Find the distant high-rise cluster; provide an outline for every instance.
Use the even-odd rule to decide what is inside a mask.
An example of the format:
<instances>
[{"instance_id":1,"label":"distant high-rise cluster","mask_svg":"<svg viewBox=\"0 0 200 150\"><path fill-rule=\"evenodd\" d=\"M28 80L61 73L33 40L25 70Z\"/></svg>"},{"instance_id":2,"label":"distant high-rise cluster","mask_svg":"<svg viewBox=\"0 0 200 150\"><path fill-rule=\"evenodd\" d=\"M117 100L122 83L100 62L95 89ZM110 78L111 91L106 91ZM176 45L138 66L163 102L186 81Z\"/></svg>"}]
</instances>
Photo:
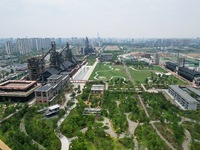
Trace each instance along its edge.
<instances>
[{"instance_id":1,"label":"distant high-rise cluster","mask_svg":"<svg viewBox=\"0 0 200 150\"><path fill-rule=\"evenodd\" d=\"M10 55L13 51L13 46L11 41L7 41L5 44L6 53Z\"/></svg>"},{"instance_id":2,"label":"distant high-rise cluster","mask_svg":"<svg viewBox=\"0 0 200 150\"><path fill-rule=\"evenodd\" d=\"M6 54L10 55L16 52L17 53L24 54L28 53L32 51L39 51L43 49L46 50L44 49L48 49L50 48L50 44L51 40L50 38L19 38L14 40L12 39L5 42L5 50Z\"/></svg>"},{"instance_id":3,"label":"distant high-rise cluster","mask_svg":"<svg viewBox=\"0 0 200 150\"><path fill-rule=\"evenodd\" d=\"M17 39L16 43L16 47L17 51L21 54L24 54L34 50L35 51L40 51L42 49L49 49L50 47L50 43L51 39L49 38L29 38L31 39L25 38L21 38L23 39Z\"/></svg>"}]
</instances>

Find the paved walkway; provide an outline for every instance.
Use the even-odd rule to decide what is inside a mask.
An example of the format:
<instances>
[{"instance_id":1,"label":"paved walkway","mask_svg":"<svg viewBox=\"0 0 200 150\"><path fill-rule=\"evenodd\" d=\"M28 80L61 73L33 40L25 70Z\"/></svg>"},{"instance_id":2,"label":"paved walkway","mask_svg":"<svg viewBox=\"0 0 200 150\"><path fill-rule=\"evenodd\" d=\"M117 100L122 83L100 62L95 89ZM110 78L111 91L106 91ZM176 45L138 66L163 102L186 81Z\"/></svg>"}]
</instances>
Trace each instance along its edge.
<instances>
[{"instance_id":1,"label":"paved walkway","mask_svg":"<svg viewBox=\"0 0 200 150\"><path fill-rule=\"evenodd\" d=\"M182 146L184 150L188 150L189 149L189 145L191 141L191 139L192 139L189 131L187 130L185 130L185 139L182 144Z\"/></svg>"},{"instance_id":2,"label":"paved walkway","mask_svg":"<svg viewBox=\"0 0 200 150\"><path fill-rule=\"evenodd\" d=\"M24 116L21 120L20 125L20 132L22 132L27 136L29 136L26 131L24 123L24 118L25 120ZM39 150L43 150L46 149L46 148L39 144L39 143L32 139L31 142L34 144L38 145Z\"/></svg>"},{"instance_id":3,"label":"paved walkway","mask_svg":"<svg viewBox=\"0 0 200 150\"><path fill-rule=\"evenodd\" d=\"M131 121L128 117L129 113L126 113L126 117L128 122L129 128L128 129L130 133L130 134L134 136L135 129L137 128L138 124L138 123ZM134 137L134 140L133 138L135 145L134 146L134 150L139 150L138 143L137 139Z\"/></svg>"},{"instance_id":4,"label":"paved walkway","mask_svg":"<svg viewBox=\"0 0 200 150\"><path fill-rule=\"evenodd\" d=\"M158 130L154 124L154 122L150 122L151 125L156 132L159 136L168 146L169 147L173 150L175 150L175 149L172 145L172 144L167 141ZM141 95L138 95L140 102L144 110L147 117L150 118L150 117L143 102L140 96Z\"/></svg>"},{"instance_id":5,"label":"paved walkway","mask_svg":"<svg viewBox=\"0 0 200 150\"><path fill-rule=\"evenodd\" d=\"M75 104L74 105L70 107L68 111L67 110L65 114L57 123L57 130L55 130L55 132L56 136L60 139L61 143L61 150L69 150L69 147L70 143L67 137L64 136L60 131L60 127L63 122L70 113L71 110L76 107L77 103L77 100L75 100ZM70 99L70 94L67 94L65 95L66 99L66 105L67 103Z\"/></svg>"},{"instance_id":6,"label":"paved walkway","mask_svg":"<svg viewBox=\"0 0 200 150\"><path fill-rule=\"evenodd\" d=\"M0 123L1 123L10 118L16 114L21 110L23 109L18 110L18 109L15 110L17 111L9 115L1 120L0 119Z\"/></svg>"}]
</instances>

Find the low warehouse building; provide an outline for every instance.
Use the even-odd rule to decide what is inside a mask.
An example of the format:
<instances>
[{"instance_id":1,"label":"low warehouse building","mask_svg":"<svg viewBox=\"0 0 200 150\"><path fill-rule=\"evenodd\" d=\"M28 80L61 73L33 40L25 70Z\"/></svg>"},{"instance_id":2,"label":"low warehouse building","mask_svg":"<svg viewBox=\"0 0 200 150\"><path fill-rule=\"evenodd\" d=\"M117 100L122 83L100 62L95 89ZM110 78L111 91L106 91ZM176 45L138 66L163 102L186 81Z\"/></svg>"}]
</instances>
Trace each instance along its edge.
<instances>
[{"instance_id":1,"label":"low warehouse building","mask_svg":"<svg viewBox=\"0 0 200 150\"><path fill-rule=\"evenodd\" d=\"M169 92L174 98L178 103L180 105L185 109L190 110L195 110L199 109L200 105L200 103L192 97L186 92L181 89L178 85L170 85L168 90Z\"/></svg>"}]
</instances>

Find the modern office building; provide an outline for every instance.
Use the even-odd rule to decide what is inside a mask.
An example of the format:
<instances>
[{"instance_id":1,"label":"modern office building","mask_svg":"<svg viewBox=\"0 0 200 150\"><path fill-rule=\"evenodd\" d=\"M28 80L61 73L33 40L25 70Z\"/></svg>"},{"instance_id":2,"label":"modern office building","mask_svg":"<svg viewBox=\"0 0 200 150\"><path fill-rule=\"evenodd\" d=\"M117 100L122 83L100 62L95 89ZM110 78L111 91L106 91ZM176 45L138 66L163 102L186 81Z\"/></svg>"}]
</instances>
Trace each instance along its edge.
<instances>
[{"instance_id":1,"label":"modern office building","mask_svg":"<svg viewBox=\"0 0 200 150\"><path fill-rule=\"evenodd\" d=\"M186 92L183 90L177 85L169 85L169 89L168 90L172 97L173 96L175 100L175 101L185 109L188 110L196 110L200 108L200 103L192 97Z\"/></svg>"}]
</instances>

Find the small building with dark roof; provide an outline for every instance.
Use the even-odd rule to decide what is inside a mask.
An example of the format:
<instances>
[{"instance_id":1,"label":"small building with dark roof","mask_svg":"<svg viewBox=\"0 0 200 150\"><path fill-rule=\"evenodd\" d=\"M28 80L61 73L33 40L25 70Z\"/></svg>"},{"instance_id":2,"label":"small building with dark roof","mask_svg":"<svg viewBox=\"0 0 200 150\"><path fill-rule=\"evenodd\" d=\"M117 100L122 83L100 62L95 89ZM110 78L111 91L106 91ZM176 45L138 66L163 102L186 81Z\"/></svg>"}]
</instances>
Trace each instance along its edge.
<instances>
[{"instance_id":1,"label":"small building with dark roof","mask_svg":"<svg viewBox=\"0 0 200 150\"><path fill-rule=\"evenodd\" d=\"M59 69L54 68L50 68L48 69L44 72L42 74L42 81L47 81L47 77L48 78L52 75L57 75L62 71L57 70Z\"/></svg>"},{"instance_id":2,"label":"small building with dark roof","mask_svg":"<svg viewBox=\"0 0 200 150\"><path fill-rule=\"evenodd\" d=\"M111 53L101 53L100 56L99 60L100 58L100 61L112 61L113 54Z\"/></svg>"}]
</instances>

